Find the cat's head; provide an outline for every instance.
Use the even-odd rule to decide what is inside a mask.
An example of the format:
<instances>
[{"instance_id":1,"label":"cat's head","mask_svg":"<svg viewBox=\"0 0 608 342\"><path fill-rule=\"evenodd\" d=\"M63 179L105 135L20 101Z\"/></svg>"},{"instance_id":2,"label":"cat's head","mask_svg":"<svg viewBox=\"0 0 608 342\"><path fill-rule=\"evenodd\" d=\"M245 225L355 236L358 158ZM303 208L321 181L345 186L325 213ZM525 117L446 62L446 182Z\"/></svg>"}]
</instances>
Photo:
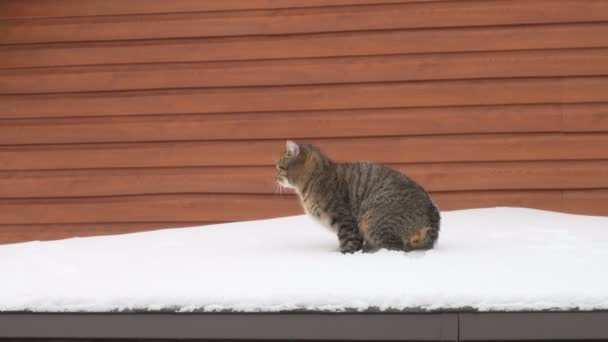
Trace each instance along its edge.
<instances>
[{"instance_id":1,"label":"cat's head","mask_svg":"<svg viewBox=\"0 0 608 342\"><path fill-rule=\"evenodd\" d=\"M327 159L320 150L319 148L311 144L296 143L290 140L286 141L286 149L276 164L277 175L276 178L278 184L285 188L297 189L314 171L319 169L323 163Z\"/></svg>"}]
</instances>

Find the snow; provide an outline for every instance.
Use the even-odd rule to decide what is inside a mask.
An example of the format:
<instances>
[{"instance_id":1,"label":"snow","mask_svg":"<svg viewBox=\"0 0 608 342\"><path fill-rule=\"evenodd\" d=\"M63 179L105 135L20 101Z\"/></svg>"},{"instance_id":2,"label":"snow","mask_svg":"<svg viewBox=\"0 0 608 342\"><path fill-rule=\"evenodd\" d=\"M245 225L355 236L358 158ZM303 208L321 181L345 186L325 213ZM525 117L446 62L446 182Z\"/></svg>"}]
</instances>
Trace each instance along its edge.
<instances>
[{"instance_id":1,"label":"snow","mask_svg":"<svg viewBox=\"0 0 608 342\"><path fill-rule=\"evenodd\" d=\"M0 311L92 311L143 310L210 311L354 310L391 310L472 308L483 311L489 310L608 309L608 217L581 216L519 208L493 208L444 212L442 230L436 250L408 253L383 250L373 254L344 255L337 252L337 237L305 216L130 234L0 246Z\"/></svg>"}]
</instances>

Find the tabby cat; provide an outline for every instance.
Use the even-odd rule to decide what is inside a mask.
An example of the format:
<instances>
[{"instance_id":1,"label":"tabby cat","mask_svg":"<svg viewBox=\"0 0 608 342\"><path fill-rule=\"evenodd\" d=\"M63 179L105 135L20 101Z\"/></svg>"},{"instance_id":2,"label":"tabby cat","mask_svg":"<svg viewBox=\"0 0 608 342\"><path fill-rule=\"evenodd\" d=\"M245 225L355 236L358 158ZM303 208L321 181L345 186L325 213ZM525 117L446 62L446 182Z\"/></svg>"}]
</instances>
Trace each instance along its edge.
<instances>
[{"instance_id":1,"label":"tabby cat","mask_svg":"<svg viewBox=\"0 0 608 342\"><path fill-rule=\"evenodd\" d=\"M299 144L287 140L286 150L277 163L277 182L282 187L294 189L298 195L306 212L337 233L339 241L339 248L342 253L353 253L362 249L367 252L375 251L382 248L407 251L432 248L437 240L440 227L440 212L424 189L406 176L383 165L370 162L336 163L326 156L317 146L310 144Z\"/></svg>"}]
</instances>

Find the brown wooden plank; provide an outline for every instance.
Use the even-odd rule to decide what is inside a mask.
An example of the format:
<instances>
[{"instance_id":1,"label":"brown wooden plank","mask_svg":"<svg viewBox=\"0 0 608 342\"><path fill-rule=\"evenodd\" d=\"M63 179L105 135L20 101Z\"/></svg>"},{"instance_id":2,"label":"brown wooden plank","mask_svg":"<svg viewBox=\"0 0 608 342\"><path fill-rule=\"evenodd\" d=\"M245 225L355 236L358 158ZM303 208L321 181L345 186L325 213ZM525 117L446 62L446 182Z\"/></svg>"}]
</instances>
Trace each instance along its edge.
<instances>
[{"instance_id":1,"label":"brown wooden plank","mask_svg":"<svg viewBox=\"0 0 608 342\"><path fill-rule=\"evenodd\" d=\"M373 30L502 25L535 24L578 22L595 22L608 20L608 3L604 0L586 0L583 7L579 0L513 0L509 1L493 0L457 1L370 5L366 6L342 6L322 8L308 8L211 13L190 13L80 17L0 21L0 44L12 44L79 41L99 41L206 37L292 34Z\"/></svg>"},{"instance_id":2,"label":"brown wooden plank","mask_svg":"<svg viewBox=\"0 0 608 342\"><path fill-rule=\"evenodd\" d=\"M58 224L9 225L0 225L0 244L7 244L31 241L39 241L54 240L77 237L86 237L104 235L124 234L155 230L161 229L199 226L210 224L209 222L156 222L134 223L130 222L128 223L80 223Z\"/></svg>"},{"instance_id":3,"label":"brown wooden plank","mask_svg":"<svg viewBox=\"0 0 608 342\"><path fill-rule=\"evenodd\" d=\"M418 107L507 104L602 102L608 101L608 77L573 77L569 78L539 78L433 81L306 86L181 89L175 90L156 90L117 92L47 94L35 95L0 95L0 118L92 116L178 113L214 113L260 111L287 111L392 107Z\"/></svg>"},{"instance_id":4,"label":"brown wooden plank","mask_svg":"<svg viewBox=\"0 0 608 342\"><path fill-rule=\"evenodd\" d=\"M101 42L0 46L0 68L135 63L212 61L343 56L474 51L574 48L608 47L608 23L589 23L583 24L531 25L497 27L455 28L390 31L376 31L257 37L158 40L123 42Z\"/></svg>"},{"instance_id":5,"label":"brown wooden plank","mask_svg":"<svg viewBox=\"0 0 608 342\"><path fill-rule=\"evenodd\" d=\"M283 0L279 1L267 0L225 0L219 1L177 0L170 1L162 0L131 0L127 1L117 0L106 0L102 1L90 0L29 0L25 2L21 0L1 0L0 5L0 19L35 18L112 15L139 14L170 13L175 12L196 12L265 9L333 6L350 5L361 5L377 3L397 3L435 1L440 0L310 0L306 1L296 0Z\"/></svg>"},{"instance_id":6,"label":"brown wooden plank","mask_svg":"<svg viewBox=\"0 0 608 342\"><path fill-rule=\"evenodd\" d=\"M221 193L278 194L278 188L275 182L275 171L273 166L256 167L163 168L78 170L38 171L0 171L0 186L2 198L72 197L184 193ZM608 161L598 161L502 162L392 165L392 167L406 174L418 182L429 191L501 190L522 189L581 189L608 188Z\"/></svg>"},{"instance_id":7,"label":"brown wooden plank","mask_svg":"<svg viewBox=\"0 0 608 342\"><path fill-rule=\"evenodd\" d=\"M285 197L266 195L220 195L216 194L208 195L187 195L166 195L132 196L60 199L20 199L0 200L0 224L80 223L126 222L193 221L229 221L258 219L279 216L282 212L284 216L298 214L302 211L298 202L293 196Z\"/></svg>"},{"instance_id":8,"label":"brown wooden plank","mask_svg":"<svg viewBox=\"0 0 608 342\"><path fill-rule=\"evenodd\" d=\"M601 190L585 191L580 190L576 191L568 191L563 193L564 211L590 215L598 215L597 209L601 206L604 207L599 214L600 215L608 216L608 190Z\"/></svg>"},{"instance_id":9,"label":"brown wooden plank","mask_svg":"<svg viewBox=\"0 0 608 342\"><path fill-rule=\"evenodd\" d=\"M232 195L160 195L104 197L61 199L0 199L0 224L10 225L23 224L36 224L125 222L194 221L250 220L301 214L303 212L295 196L251 195L236 194ZM561 211L583 211L588 214L603 215L608 214L605 191L588 191L590 200L574 198L570 199L569 191L540 190L538 191L495 191L434 193L433 198L443 210L449 210L480 207L507 206L518 206Z\"/></svg>"},{"instance_id":10,"label":"brown wooden plank","mask_svg":"<svg viewBox=\"0 0 608 342\"><path fill-rule=\"evenodd\" d=\"M589 104L506 105L492 106L446 107L291 112L175 115L22 119L9 119L0 121L0 145L123 142L182 141L207 140L262 139L292 139L410 135L480 133L578 132L608 132L608 103L603 103Z\"/></svg>"},{"instance_id":11,"label":"brown wooden plank","mask_svg":"<svg viewBox=\"0 0 608 342\"><path fill-rule=\"evenodd\" d=\"M434 54L346 57L311 59L216 62L62 67L56 68L0 69L0 94L13 94L126 90L145 89L287 85L342 83L393 81L406 81L516 77L585 76L608 75L608 48L577 49Z\"/></svg>"},{"instance_id":12,"label":"brown wooden plank","mask_svg":"<svg viewBox=\"0 0 608 342\"><path fill-rule=\"evenodd\" d=\"M210 114L98 117L49 118L33 119L8 119L0 121L0 145L7 145L55 143L132 142L244 139L270 139L399 135L445 134L456 133L533 132L555 132L563 130L562 121L564 112L573 113L573 120L577 125L568 125L581 131L608 130L608 104L585 104L557 105L524 105L382 109L261 113Z\"/></svg>"},{"instance_id":13,"label":"brown wooden plank","mask_svg":"<svg viewBox=\"0 0 608 342\"><path fill-rule=\"evenodd\" d=\"M503 206L522 206L535 208L593 215L608 215L608 190L603 190L585 191L531 191L521 192L513 191L453 193L434 194L433 196L440 204L443 210L474 207ZM148 222L102 223L64 223L30 224L0 224L0 243L10 243L35 240L47 240L73 237L125 233L174 227L181 227L205 224L201 222L152 222ZM130 209L125 210L124 201L106 201L97 206L105 213L114 214L112 207L117 206L123 210L129 217L131 212L136 212L144 205L151 205L164 211L170 210L179 216L185 205L205 206L205 200L198 196L173 196L168 200L158 196L152 199L145 197L130 197L132 201L125 202L133 204ZM31 205L27 202L21 205L17 203L15 209L23 213L29 213L25 217L39 218L38 213L43 210L44 201ZM69 207L73 209L76 204L73 200L64 201L46 200L47 204L57 213L62 213L61 208ZM300 213L295 207L287 211L282 208L270 215L274 217ZM88 208L87 212L96 211L92 207L97 199L88 199L83 201L84 205L78 209ZM1 201L0 210L4 211L7 207L5 201ZM293 199L287 198L282 201L293 203ZM60 221L67 218L59 216ZM148 212L154 214L159 210ZM15 206L14 203L7 206Z\"/></svg>"},{"instance_id":14,"label":"brown wooden plank","mask_svg":"<svg viewBox=\"0 0 608 342\"><path fill-rule=\"evenodd\" d=\"M386 163L497 161L573 160L608 159L608 134L564 134L495 134L473 135L325 139L312 139L331 156L338 161L369 160ZM42 146L33 145L0 147L0 170L15 170L97 168L209 166L271 166L284 151L284 140L258 140L251 141L172 142L162 143L54 145Z\"/></svg>"},{"instance_id":15,"label":"brown wooden plank","mask_svg":"<svg viewBox=\"0 0 608 342\"><path fill-rule=\"evenodd\" d=\"M563 119L562 126L565 131L575 132L579 131L585 127L596 127L596 129L603 131L608 127L608 113L606 108L602 108L591 105L577 108L576 110L569 108L563 107L562 116Z\"/></svg>"},{"instance_id":16,"label":"brown wooden plank","mask_svg":"<svg viewBox=\"0 0 608 342\"><path fill-rule=\"evenodd\" d=\"M436 201L442 210L455 210L459 209L504 206L523 207L579 214L594 215L604 216L608 215L608 190L602 189L580 191L574 190L552 191L495 191L462 193L458 192L439 193L432 196Z\"/></svg>"}]
</instances>

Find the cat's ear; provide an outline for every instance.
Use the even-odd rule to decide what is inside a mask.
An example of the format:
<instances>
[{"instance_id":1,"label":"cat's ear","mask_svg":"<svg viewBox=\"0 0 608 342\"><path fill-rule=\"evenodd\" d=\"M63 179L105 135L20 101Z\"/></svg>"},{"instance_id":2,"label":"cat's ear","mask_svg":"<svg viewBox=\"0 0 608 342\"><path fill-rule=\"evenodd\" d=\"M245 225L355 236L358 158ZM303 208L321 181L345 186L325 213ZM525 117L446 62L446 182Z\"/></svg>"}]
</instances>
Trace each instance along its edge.
<instances>
[{"instance_id":1,"label":"cat's ear","mask_svg":"<svg viewBox=\"0 0 608 342\"><path fill-rule=\"evenodd\" d=\"M300 149L298 145L294 142L290 140L287 140L286 143L287 154L290 156L298 156L300 151Z\"/></svg>"}]
</instances>

